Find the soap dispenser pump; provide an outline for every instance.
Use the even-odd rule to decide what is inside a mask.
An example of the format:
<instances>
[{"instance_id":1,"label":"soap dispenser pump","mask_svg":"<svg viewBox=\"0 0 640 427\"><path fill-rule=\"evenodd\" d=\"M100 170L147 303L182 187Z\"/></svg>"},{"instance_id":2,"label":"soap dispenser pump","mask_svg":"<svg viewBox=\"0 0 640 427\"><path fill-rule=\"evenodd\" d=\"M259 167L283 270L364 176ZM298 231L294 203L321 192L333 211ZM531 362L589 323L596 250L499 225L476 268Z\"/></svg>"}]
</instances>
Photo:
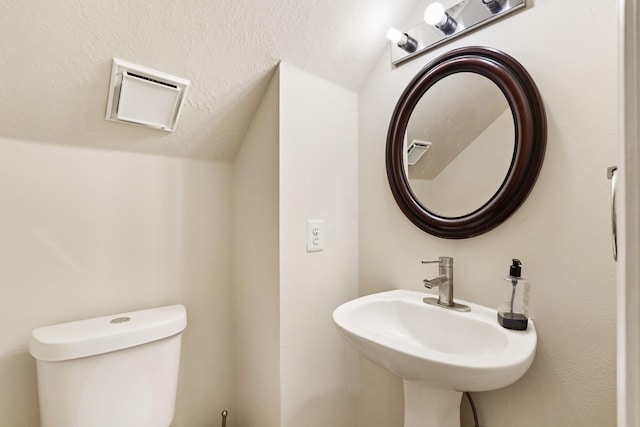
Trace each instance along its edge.
<instances>
[{"instance_id":1,"label":"soap dispenser pump","mask_svg":"<svg viewBox=\"0 0 640 427\"><path fill-rule=\"evenodd\" d=\"M497 317L499 324L505 328L515 330L526 330L528 325L528 312L529 284L521 275L521 261L517 259L513 259L512 264L509 269L509 275L505 277L504 294L503 302L498 309Z\"/></svg>"}]
</instances>

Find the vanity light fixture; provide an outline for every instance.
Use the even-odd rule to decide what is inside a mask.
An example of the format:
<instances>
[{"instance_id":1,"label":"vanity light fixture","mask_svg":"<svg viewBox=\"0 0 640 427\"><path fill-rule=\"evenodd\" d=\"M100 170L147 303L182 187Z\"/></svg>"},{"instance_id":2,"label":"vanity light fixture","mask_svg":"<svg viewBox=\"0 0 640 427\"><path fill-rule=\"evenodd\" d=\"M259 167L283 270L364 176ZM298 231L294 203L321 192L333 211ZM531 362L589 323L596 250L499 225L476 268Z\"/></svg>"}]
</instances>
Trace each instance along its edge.
<instances>
[{"instance_id":1,"label":"vanity light fixture","mask_svg":"<svg viewBox=\"0 0 640 427\"><path fill-rule=\"evenodd\" d=\"M418 44L416 40L405 33L403 33L394 28L390 28L387 32L387 38L394 43L399 47L407 52L411 53L416 51Z\"/></svg>"},{"instance_id":2,"label":"vanity light fixture","mask_svg":"<svg viewBox=\"0 0 640 427\"><path fill-rule=\"evenodd\" d=\"M387 36L390 40L391 63L396 66L420 54L435 48L451 40L508 16L512 13L527 8L526 0L453 0L453 4L447 2L447 9L441 1L431 1L424 13L424 19L416 26L405 31L392 29L387 32Z\"/></svg>"},{"instance_id":3,"label":"vanity light fixture","mask_svg":"<svg viewBox=\"0 0 640 427\"><path fill-rule=\"evenodd\" d=\"M424 14L424 19L426 23L437 28L446 35L449 35L455 32L458 24L445 10L443 5L438 2L434 2L427 7Z\"/></svg>"}]
</instances>

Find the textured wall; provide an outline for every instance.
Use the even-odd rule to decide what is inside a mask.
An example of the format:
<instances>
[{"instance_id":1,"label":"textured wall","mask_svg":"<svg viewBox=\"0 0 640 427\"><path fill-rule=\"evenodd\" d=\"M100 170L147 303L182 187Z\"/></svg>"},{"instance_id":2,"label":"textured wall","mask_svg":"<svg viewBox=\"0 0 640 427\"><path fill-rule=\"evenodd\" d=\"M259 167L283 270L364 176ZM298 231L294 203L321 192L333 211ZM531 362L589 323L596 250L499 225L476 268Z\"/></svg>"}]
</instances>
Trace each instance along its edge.
<instances>
[{"instance_id":1,"label":"textured wall","mask_svg":"<svg viewBox=\"0 0 640 427\"><path fill-rule=\"evenodd\" d=\"M609 183L605 175L606 167L616 163L617 147L617 41L616 2L594 0L562 2L537 0L526 10L392 70L384 54L360 93L359 150L360 225L359 246L360 294L398 288L421 290L421 280L435 271L420 264L420 260L445 255L455 257L456 297L494 307L501 300L500 284L512 256L521 258L532 285L532 308L539 336L538 354L529 372L517 383L503 390L475 394L482 425L493 426L519 425L523 427L562 426L610 427L615 425L615 270L610 247ZM387 124L399 94L414 74L438 53L464 45L485 45L501 49L523 63L537 83L546 106L549 130L547 154L538 182L522 208L500 227L483 236L460 241L440 240L419 230L404 217L392 198L385 173L384 152ZM360 426L373 427L401 425L403 407L400 381L366 361L361 365Z\"/></svg>"},{"instance_id":2,"label":"textured wall","mask_svg":"<svg viewBox=\"0 0 640 427\"><path fill-rule=\"evenodd\" d=\"M118 0L103 2L76 0L4 0L2 4L0 48L3 58L0 93L0 136L20 139L223 161L232 161L264 93L271 74L280 60L284 59L353 90L357 89L368 74L384 40L384 33L394 16L401 16L417 0L269 0L190 0L177 2L172 0ZM176 132L169 133L104 120L112 61L114 56L193 81Z\"/></svg>"},{"instance_id":3,"label":"textured wall","mask_svg":"<svg viewBox=\"0 0 640 427\"><path fill-rule=\"evenodd\" d=\"M20 142L4 139L0 143L0 260L0 425L26 427L39 426L35 363L27 352L30 331L38 326L181 302L187 307L189 325L184 335L176 420L175 427L211 424L222 408L228 405L233 386L229 314L229 194L230 166L222 164Z\"/></svg>"}]
</instances>

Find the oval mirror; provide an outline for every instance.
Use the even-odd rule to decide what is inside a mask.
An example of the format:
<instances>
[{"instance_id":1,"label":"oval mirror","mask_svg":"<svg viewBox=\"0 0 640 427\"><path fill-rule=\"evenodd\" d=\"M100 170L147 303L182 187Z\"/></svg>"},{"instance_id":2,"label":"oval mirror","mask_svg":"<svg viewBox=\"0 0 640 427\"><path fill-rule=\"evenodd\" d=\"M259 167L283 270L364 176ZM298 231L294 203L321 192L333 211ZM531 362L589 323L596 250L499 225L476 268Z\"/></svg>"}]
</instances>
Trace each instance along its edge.
<instances>
[{"instance_id":1,"label":"oval mirror","mask_svg":"<svg viewBox=\"0 0 640 427\"><path fill-rule=\"evenodd\" d=\"M387 173L392 192L400 208L415 225L436 236L455 239L472 237L489 231L504 221L524 202L535 182L543 161L546 144L546 120L541 99L534 82L524 68L511 57L497 50L481 47L468 47L452 51L437 58L420 71L408 85L396 105L388 132L386 157Z\"/></svg>"}]
</instances>

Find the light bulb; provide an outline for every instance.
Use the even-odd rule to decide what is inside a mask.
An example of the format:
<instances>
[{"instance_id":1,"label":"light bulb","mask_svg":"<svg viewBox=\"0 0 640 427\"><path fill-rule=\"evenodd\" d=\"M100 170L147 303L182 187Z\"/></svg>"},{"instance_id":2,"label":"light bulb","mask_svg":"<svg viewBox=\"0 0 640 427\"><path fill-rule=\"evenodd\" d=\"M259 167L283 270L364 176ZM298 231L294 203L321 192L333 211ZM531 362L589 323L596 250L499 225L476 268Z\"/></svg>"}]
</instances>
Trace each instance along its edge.
<instances>
[{"instance_id":1,"label":"light bulb","mask_svg":"<svg viewBox=\"0 0 640 427\"><path fill-rule=\"evenodd\" d=\"M397 45L399 47L407 52L412 53L416 51L418 44L416 40L407 34L399 31L394 28L390 28L387 32L387 38Z\"/></svg>"},{"instance_id":2,"label":"light bulb","mask_svg":"<svg viewBox=\"0 0 640 427\"><path fill-rule=\"evenodd\" d=\"M390 28L387 32L387 38L391 41L396 44L400 44L403 40L403 38L406 39L406 36L395 28Z\"/></svg>"},{"instance_id":3,"label":"light bulb","mask_svg":"<svg viewBox=\"0 0 640 427\"><path fill-rule=\"evenodd\" d=\"M447 15L445 12L444 6L439 2L435 2L428 6L425 11L424 15L424 19L426 23L433 26L440 27L447 23Z\"/></svg>"}]
</instances>

